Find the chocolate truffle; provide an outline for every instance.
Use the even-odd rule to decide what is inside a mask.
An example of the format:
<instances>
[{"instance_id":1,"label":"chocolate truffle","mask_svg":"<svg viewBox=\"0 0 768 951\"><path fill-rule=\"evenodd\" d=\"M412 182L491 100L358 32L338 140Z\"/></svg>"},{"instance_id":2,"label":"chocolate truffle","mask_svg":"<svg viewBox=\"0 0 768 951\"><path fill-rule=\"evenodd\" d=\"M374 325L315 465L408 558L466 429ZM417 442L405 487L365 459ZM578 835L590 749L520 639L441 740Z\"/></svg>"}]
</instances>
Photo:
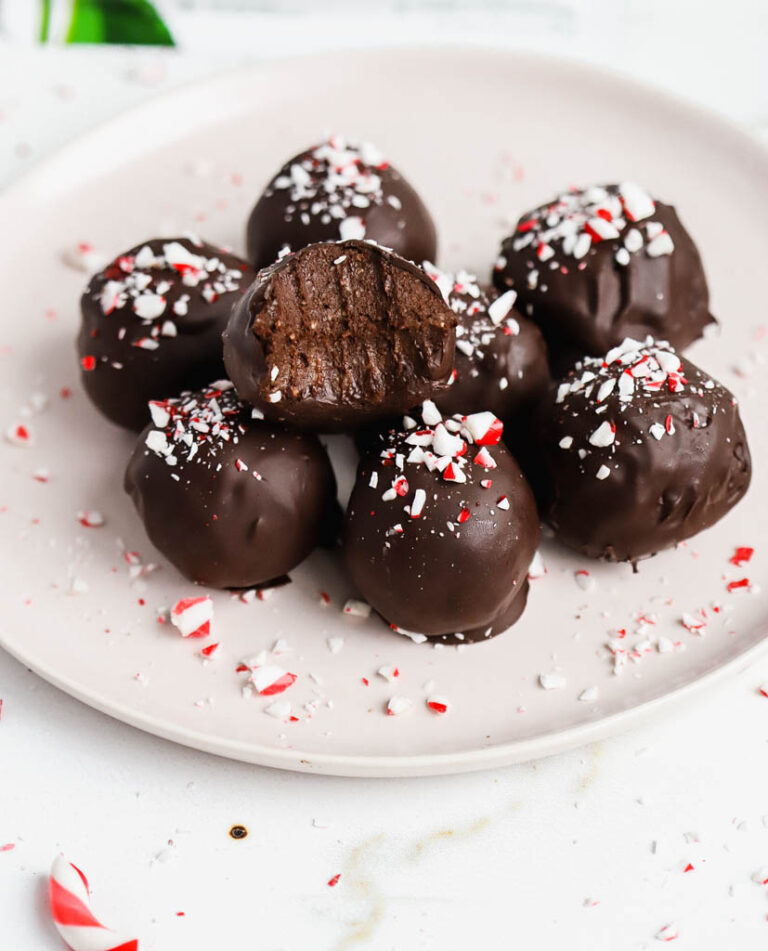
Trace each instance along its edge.
<instances>
[{"instance_id":1,"label":"chocolate truffle","mask_svg":"<svg viewBox=\"0 0 768 951\"><path fill-rule=\"evenodd\" d=\"M132 498L152 543L191 581L219 588L243 588L262 584L287 574L321 542L336 499L335 479L326 453L315 436L297 433L254 417L254 411L240 402L229 381L221 381L196 392L151 404L153 422L142 433L126 469L125 489Z\"/></svg>"},{"instance_id":2,"label":"chocolate truffle","mask_svg":"<svg viewBox=\"0 0 768 951\"><path fill-rule=\"evenodd\" d=\"M176 396L183 390L197 388L224 375L221 338L234 302L241 296L256 274L240 259L192 236L173 239L154 239L125 252L92 278L81 300L82 321L77 343L83 385L90 399L107 418L130 429L140 430L149 422L148 401Z\"/></svg>"},{"instance_id":3,"label":"chocolate truffle","mask_svg":"<svg viewBox=\"0 0 768 951\"><path fill-rule=\"evenodd\" d=\"M538 327L515 310L515 290L499 293L479 286L475 275L460 270L456 275L441 271L429 262L424 262L424 269L436 281L446 301L458 318L456 330L455 365L449 387L435 398L440 408L445 414L491 411L505 423L505 433L509 436L512 420L526 415L547 390L550 380L546 346Z\"/></svg>"},{"instance_id":4,"label":"chocolate truffle","mask_svg":"<svg viewBox=\"0 0 768 951\"><path fill-rule=\"evenodd\" d=\"M429 213L414 189L389 163L380 150L370 143L353 143L336 135L290 159L270 182L252 210L247 227L248 258L258 269L273 263L284 248L295 251L313 243L351 239L371 239L413 261L436 260L436 230Z\"/></svg>"},{"instance_id":5,"label":"chocolate truffle","mask_svg":"<svg viewBox=\"0 0 768 951\"><path fill-rule=\"evenodd\" d=\"M532 493L516 462L501 441L503 423L490 412L443 417L431 401L424 402L421 420L405 418L402 429L390 433L382 444L362 458L348 508L345 531L345 557L350 576L364 598L396 630L447 643L471 642L490 638L516 623L525 606L528 588L527 571L540 539L539 523Z\"/></svg>"},{"instance_id":6,"label":"chocolate truffle","mask_svg":"<svg viewBox=\"0 0 768 951\"><path fill-rule=\"evenodd\" d=\"M227 370L241 398L259 408L267 418L304 428L327 431L350 429L372 420L402 413L449 380L453 365L456 318L436 285L421 268L372 243L353 240L311 245L262 270L233 313L224 336L224 357Z\"/></svg>"},{"instance_id":7,"label":"chocolate truffle","mask_svg":"<svg viewBox=\"0 0 768 951\"><path fill-rule=\"evenodd\" d=\"M637 185L626 183L568 191L521 217L513 234L506 238L494 270L494 283L500 290L516 289L519 309L541 327L556 365L565 371L584 354L603 353L628 337L644 339L647 334L669 341L678 351L702 335L704 328L715 320L709 312L708 288L699 253L672 206L656 201Z\"/></svg>"},{"instance_id":8,"label":"chocolate truffle","mask_svg":"<svg viewBox=\"0 0 768 951\"><path fill-rule=\"evenodd\" d=\"M746 437L733 394L690 362L676 354L668 344L647 338L644 343L628 339L602 357L583 359L556 389L541 411L539 436L542 448L543 494L547 519L560 540L587 556L612 561L635 561L672 546L716 523L744 496L750 482L751 464Z\"/></svg>"}]
</instances>

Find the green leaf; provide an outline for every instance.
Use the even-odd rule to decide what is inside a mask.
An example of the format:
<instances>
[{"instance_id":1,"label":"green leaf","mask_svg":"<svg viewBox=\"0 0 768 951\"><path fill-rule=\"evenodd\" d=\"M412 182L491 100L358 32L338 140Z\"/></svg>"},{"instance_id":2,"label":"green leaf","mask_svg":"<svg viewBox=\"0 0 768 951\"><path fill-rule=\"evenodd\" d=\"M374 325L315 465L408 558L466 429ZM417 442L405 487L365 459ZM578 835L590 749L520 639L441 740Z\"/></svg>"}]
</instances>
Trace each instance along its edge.
<instances>
[{"instance_id":1,"label":"green leaf","mask_svg":"<svg viewBox=\"0 0 768 951\"><path fill-rule=\"evenodd\" d=\"M174 42L169 30L149 0L75 0L67 39L67 43L93 43L173 46Z\"/></svg>"}]
</instances>

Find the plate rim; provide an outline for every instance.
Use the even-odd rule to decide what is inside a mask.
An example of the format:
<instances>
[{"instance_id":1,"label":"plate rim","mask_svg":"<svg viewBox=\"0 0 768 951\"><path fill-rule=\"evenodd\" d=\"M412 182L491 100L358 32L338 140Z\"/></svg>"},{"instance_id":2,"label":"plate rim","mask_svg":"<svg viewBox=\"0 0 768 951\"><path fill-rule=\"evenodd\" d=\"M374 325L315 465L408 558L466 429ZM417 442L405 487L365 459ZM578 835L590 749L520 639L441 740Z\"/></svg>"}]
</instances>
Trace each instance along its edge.
<instances>
[{"instance_id":1,"label":"plate rim","mask_svg":"<svg viewBox=\"0 0 768 951\"><path fill-rule=\"evenodd\" d=\"M164 721L80 685L75 679L63 676L15 643L12 634L3 627L0 631L0 647L39 676L81 702L128 725L161 738L200 751L252 764L294 771L352 777L398 777L454 774L511 765L563 752L618 733L652 719L747 668L768 646L768 631L733 656L662 695L592 721L530 737L460 751L382 756L328 752L318 753L216 737ZM552 69L588 80L617 84L622 93L658 100L663 106L723 134L724 130L768 170L768 146L737 122L711 108L688 100L680 95L612 69L588 64L574 58L533 53L487 44L442 43L407 46L378 46L271 58L189 82L133 105L53 150L0 190L0 217L32 196L37 185L83 150L122 129L129 128L154 109L189 100L199 91L211 92L249 79L254 83L276 68L289 68L293 63L305 70L332 58L335 67L346 67L365 57L417 59L426 55L444 57L459 50L488 58L514 60L523 66Z\"/></svg>"}]
</instances>

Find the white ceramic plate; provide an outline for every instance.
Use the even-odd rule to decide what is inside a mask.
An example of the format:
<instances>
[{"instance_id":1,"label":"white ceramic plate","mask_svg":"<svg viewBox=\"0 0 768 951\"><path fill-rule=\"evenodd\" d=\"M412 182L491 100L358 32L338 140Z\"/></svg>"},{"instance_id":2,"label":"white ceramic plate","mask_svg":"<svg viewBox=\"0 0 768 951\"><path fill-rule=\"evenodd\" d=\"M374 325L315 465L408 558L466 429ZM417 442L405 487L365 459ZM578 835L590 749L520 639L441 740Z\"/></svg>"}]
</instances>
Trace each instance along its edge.
<instances>
[{"instance_id":1,"label":"white ceramic plate","mask_svg":"<svg viewBox=\"0 0 768 951\"><path fill-rule=\"evenodd\" d=\"M131 724L200 749L266 765L348 775L407 775L476 769L548 754L627 727L745 662L768 630L766 607L757 589L767 581L768 561L759 547L768 527L767 383L759 364L766 297L768 158L749 138L716 118L624 80L568 64L488 50L449 49L353 53L273 63L180 91L125 115L64 150L11 189L0 201L0 285L0 385L3 428L23 420L35 436L31 448L0 445L0 644L66 692ZM375 620L348 618L340 610L351 590L331 555L317 554L293 574L293 584L250 604L214 592L219 660L203 663L196 643L157 623L157 610L195 592L150 546L121 487L122 473L132 438L100 419L79 390L73 344L84 275L63 262L64 251L85 240L110 255L151 236L190 229L240 251L248 209L272 170L326 129L344 130L378 142L421 191L438 219L444 265L488 271L503 233L519 212L569 184L632 178L675 204L701 247L723 336L695 345L690 355L738 394L754 453L755 476L748 498L716 527L678 549L631 568L589 564L550 543L542 551L548 574L534 581L525 617L510 632L487 643L458 650L414 645ZM264 712L270 699L243 695L237 662L273 645L279 637L292 649L274 660L299 678L285 695L299 721L283 723ZM629 659L618 677L605 643L622 628ZM160 567L131 583L122 546ZM426 683L452 703L448 715L431 714L425 706ZM703 608L709 613L705 637L682 626L681 618ZM410 714L386 717L385 704L394 693L414 700ZM354 458L349 446L335 446L342 483L347 488ZM82 528L75 515L81 509L97 509L107 517L103 528ZM751 563L740 568L728 563L737 545L757 548ZM545 691L538 675L562 672L566 686ZM376 674L381 665L397 665L401 676L392 685ZM587 592L574 581L578 569L589 569L596 586ZM727 581L747 577L752 587L727 591ZM41 466L51 471L48 483L32 478ZM341 651L330 652L329 637L344 638ZM596 688L596 699L578 700L587 688ZM331 605L320 606L319 590L329 593Z\"/></svg>"}]
</instances>

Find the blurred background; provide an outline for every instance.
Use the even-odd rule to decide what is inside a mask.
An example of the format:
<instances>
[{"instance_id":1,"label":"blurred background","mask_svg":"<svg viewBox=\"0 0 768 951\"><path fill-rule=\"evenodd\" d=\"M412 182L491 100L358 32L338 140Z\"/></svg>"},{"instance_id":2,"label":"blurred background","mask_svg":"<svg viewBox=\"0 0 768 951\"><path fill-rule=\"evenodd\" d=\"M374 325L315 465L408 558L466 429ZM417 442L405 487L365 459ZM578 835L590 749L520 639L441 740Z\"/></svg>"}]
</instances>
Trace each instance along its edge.
<instances>
[{"instance_id":1,"label":"blurred background","mask_svg":"<svg viewBox=\"0 0 768 951\"><path fill-rule=\"evenodd\" d=\"M8 182L46 151L115 112L180 83L260 59L312 51L381 45L452 43L488 44L570 57L623 72L697 101L748 125L759 134L768 135L768 5L762 0L736 0L718 5L699 0L368 0L0 0L0 184ZM530 95L533 90L510 90L510 96Z\"/></svg>"}]
</instances>

